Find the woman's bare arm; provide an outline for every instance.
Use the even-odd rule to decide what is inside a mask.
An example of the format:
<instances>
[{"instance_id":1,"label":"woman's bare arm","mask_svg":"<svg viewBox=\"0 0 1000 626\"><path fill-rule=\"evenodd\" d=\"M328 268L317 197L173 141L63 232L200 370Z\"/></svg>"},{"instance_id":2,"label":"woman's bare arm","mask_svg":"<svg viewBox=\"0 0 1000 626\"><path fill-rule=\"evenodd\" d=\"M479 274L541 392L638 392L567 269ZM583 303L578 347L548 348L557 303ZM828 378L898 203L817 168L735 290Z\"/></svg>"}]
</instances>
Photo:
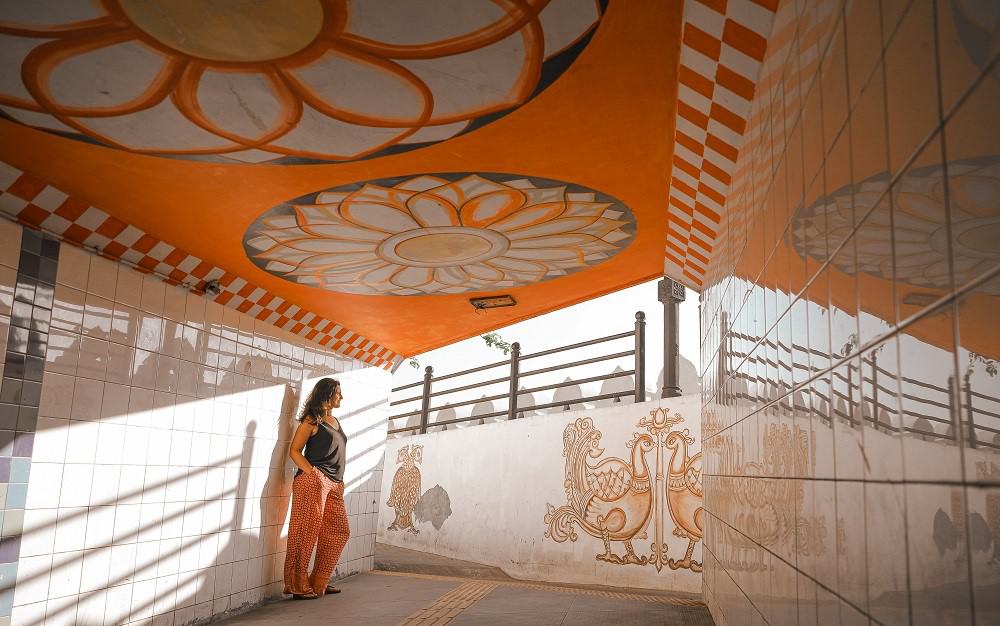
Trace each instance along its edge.
<instances>
[{"instance_id":1,"label":"woman's bare arm","mask_svg":"<svg viewBox=\"0 0 1000 626\"><path fill-rule=\"evenodd\" d=\"M313 466L309 462L303 455L302 451L307 441L315 432L315 426L304 420L298 425L289 447L289 457L296 466L304 472L310 472Z\"/></svg>"}]
</instances>

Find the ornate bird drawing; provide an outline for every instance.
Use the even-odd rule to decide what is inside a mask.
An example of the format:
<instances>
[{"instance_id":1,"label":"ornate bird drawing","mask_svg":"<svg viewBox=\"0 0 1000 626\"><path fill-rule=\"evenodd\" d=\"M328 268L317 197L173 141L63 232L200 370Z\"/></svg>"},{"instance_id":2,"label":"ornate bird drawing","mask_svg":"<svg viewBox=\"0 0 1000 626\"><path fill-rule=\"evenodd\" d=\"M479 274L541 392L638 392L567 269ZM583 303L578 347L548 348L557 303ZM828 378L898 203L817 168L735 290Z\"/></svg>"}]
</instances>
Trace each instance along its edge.
<instances>
[{"instance_id":1,"label":"ornate bird drawing","mask_svg":"<svg viewBox=\"0 0 1000 626\"><path fill-rule=\"evenodd\" d=\"M650 519L653 501L646 455L656 444L649 434L637 433L627 445L632 450L631 463L615 457L606 458L592 465L590 459L600 458L604 451L599 445L602 433L595 429L591 418L579 418L564 429L565 485L568 503L557 508L549 504L544 520L550 526L544 535L558 542L578 539L572 524L578 524L583 531L604 541L605 552L596 556L597 559L613 563L645 565L649 558L636 556L631 539L640 535ZM624 544L625 553L622 557L612 553L610 541L619 541Z\"/></svg>"},{"instance_id":2,"label":"ornate bird drawing","mask_svg":"<svg viewBox=\"0 0 1000 626\"><path fill-rule=\"evenodd\" d=\"M421 491L421 477L420 470L415 466L422 461L422 445L402 446L397 453L397 462L402 464L396 471L394 475L387 505L395 508L395 520L388 526L388 530L406 530L414 534L420 533L413 525L412 515Z\"/></svg>"},{"instance_id":3,"label":"ornate bird drawing","mask_svg":"<svg viewBox=\"0 0 1000 626\"><path fill-rule=\"evenodd\" d=\"M688 457L688 446L695 442L689 435L688 428L681 431L672 431L667 434L665 446L672 451L668 467L667 488L666 495L669 512L675 526L673 535L690 540L683 560L669 559L667 563L671 569L686 568L696 572L702 571L702 564L691 559L695 544L703 538L703 493L701 476L702 462L702 452Z\"/></svg>"}]
</instances>

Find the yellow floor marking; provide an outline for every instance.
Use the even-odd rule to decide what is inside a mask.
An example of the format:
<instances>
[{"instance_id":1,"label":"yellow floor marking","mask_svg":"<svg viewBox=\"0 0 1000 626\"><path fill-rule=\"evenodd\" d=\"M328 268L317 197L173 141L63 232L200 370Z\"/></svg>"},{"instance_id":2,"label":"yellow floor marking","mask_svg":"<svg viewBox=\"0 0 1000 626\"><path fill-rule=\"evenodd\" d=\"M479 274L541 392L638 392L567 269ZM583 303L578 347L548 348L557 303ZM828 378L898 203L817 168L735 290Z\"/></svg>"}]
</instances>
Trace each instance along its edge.
<instances>
[{"instance_id":1,"label":"yellow floor marking","mask_svg":"<svg viewBox=\"0 0 1000 626\"><path fill-rule=\"evenodd\" d=\"M421 609L399 622L398 626L404 626L443 625L448 623L463 611L496 588L497 584L493 582L482 582L471 581L465 582L436 600L428 606Z\"/></svg>"},{"instance_id":2,"label":"yellow floor marking","mask_svg":"<svg viewBox=\"0 0 1000 626\"><path fill-rule=\"evenodd\" d=\"M559 592L614 599L635 600L657 604L697 607L705 606L704 602L698 599L678 596L608 591L604 590L560 586L553 584L533 583L514 581L488 581L493 587L500 586ZM368 573L380 575L409 577L433 580L446 580L460 582L470 581L470 579L458 577L415 573L374 570ZM418 622L404 622L409 624Z\"/></svg>"}]
</instances>

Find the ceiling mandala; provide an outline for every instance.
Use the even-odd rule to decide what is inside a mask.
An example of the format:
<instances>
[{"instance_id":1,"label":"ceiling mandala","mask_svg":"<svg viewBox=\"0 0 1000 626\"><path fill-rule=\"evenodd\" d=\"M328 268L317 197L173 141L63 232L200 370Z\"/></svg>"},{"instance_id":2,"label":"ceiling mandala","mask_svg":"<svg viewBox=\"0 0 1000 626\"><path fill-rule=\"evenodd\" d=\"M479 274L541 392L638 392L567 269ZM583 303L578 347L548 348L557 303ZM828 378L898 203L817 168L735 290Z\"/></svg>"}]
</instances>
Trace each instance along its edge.
<instances>
[{"instance_id":1,"label":"ceiling mandala","mask_svg":"<svg viewBox=\"0 0 1000 626\"><path fill-rule=\"evenodd\" d=\"M791 243L801 256L824 262L827 254L827 233L831 240L842 241L853 232L855 220L867 215L855 234L857 245L857 270L889 280L893 278L902 283L925 288L950 289L952 270L957 284L961 285L986 273L1000 262L1000 249L996 243L1000 238L1000 155L949 162L946 169L936 165L906 171L893 185L891 206L886 195L890 177L884 173L852 186L846 186L806 208L800 208L793 220L790 232ZM853 261L843 262L843 255L838 255L833 262L842 271L854 273ZM986 283L978 289L996 296L994 283ZM949 248L954 267L949 267Z\"/></svg>"},{"instance_id":2,"label":"ceiling mandala","mask_svg":"<svg viewBox=\"0 0 1000 626\"><path fill-rule=\"evenodd\" d=\"M346 161L403 151L442 141L482 125L522 105L565 71L587 43L602 14L603 2L583 0L524 0L505 2L482 0L263 0L235 3L228 0L36 0L0 3L0 73L0 112L23 124L130 151L212 161L292 163Z\"/></svg>"},{"instance_id":3,"label":"ceiling mandala","mask_svg":"<svg viewBox=\"0 0 1000 626\"><path fill-rule=\"evenodd\" d=\"M381 295L454 294L522 286L565 275L608 260L632 242L636 225L630 210L617 199L597 191L561 181L496 173L445 173L385 179L350 184L302 196L274 208L253 222L243 239L248 257L263 270L285 279L313 287L347 293Z\"/></svg>"}]
</instances>

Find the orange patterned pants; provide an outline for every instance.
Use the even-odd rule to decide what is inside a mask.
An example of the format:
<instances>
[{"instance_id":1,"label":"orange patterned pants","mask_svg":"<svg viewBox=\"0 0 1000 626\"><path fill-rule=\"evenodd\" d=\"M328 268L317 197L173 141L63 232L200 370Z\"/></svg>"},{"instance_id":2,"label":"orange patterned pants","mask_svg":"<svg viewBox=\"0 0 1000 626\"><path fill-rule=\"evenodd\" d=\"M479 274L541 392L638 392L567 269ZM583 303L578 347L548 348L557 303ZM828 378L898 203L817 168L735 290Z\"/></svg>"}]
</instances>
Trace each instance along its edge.
<instances>
[{"instance_id":1,"label":"orange patterned pants","mask_svg":"<svg viewBox=\"0 0 1000 626\"><path fill-rule=\"evenodd\" d=\"M344 500L344 483L334 481L315 468L310 472L300 473L293 481L290 519L284 573L284 594L305 594L313 592L319 595L323 594L350 534L350 530ZM312 575L308 574L308 566L315 547L316 555Z\"/></svg>"}]
</instances>

